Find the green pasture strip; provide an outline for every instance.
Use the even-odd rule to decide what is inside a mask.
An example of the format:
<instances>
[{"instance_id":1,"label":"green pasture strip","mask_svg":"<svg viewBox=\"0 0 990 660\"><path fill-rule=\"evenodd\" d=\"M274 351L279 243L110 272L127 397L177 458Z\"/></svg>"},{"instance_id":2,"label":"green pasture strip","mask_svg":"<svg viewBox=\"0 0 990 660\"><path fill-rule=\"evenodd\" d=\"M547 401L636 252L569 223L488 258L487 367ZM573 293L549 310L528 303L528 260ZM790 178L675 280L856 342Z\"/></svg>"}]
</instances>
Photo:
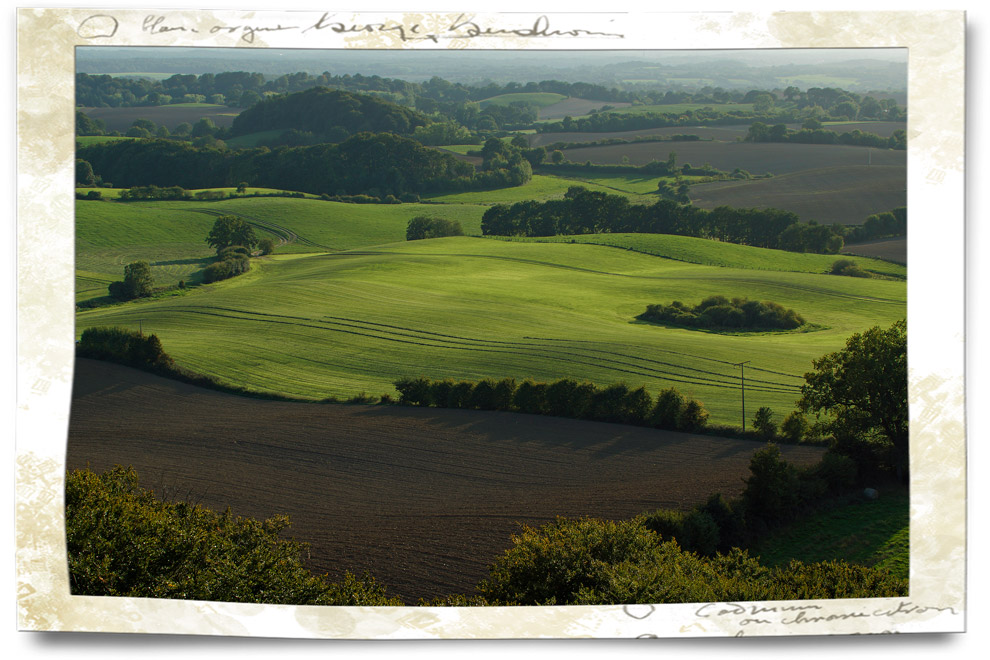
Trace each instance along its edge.
<instances>
[{"instance_id":1,"label":"green pasture strip","mask_svg":"<svg viewBox=\"0 0 990 660\"><path fill-rule=\"evenodd\" d=\"M653 394L670 385L703 402L716 423L739 424L738 362L746 361L746 414L766 404L782 415L793 409L802 377L816 357L843 347L847 336L877 324L887 326L905 315L905 283L818 275L720 268L688 264L600 246L508 242L459 237L397 243L347 252L300 257L280 255L262 260L246 275L198 288L187 296L81 311L77 315L77 332L93 326L120 325L156 333L179 365L235 385L317 400L331 396L394 393L393 381L405 376L477 380L488 377L551 381L565 376L605 385L623 381L633 387L647 386ZM676 299L694 303L711 294L773 300L802 314L808 321L826 328L816 332L725 335L660 326L634 321L648 304Z\"/></svg>"},{"instance_id":2,"label":"green pasture strip","mask_svg":"<svg viewBox=\"0 0 990 660\"><path fill-rule=\"evenodd\" d=\"M668 114L680 114L689 111L695 111L707 108L723 112L736 111L753 112L753 103L714 104L708 103L685 103L686 104L652 105L639 105L617 108L607 112L626 114L643 114L647 113Z\"/></svg>"},{"instance_id":3,"label":"green pasture strip","mask_svg":"<svg viewBox=\"0 0 990 660\"><path fill-rule=\"evenodd\" d=\"M458 154L465 155L470 151L480 151L483 145L475 144L465 144L463 145L447 145L437 146L436 149L447 151Z\"/></svg>"},{"instance_id":4,"label":"green pasture strip","mask_svg":"<svg viewBox=\"0 0 990 660\"><path fill-rule=\"evenodd\" d=\"M750 555L760 555L762 564L773 566L787 564L792 558L808 563L839 559L869 566L880 566L905 579L909 577L909 545L908 541L910 502L908 492L882 492L878 500L857 500L838 508L820 513L784 529L772 533L750 549Z\"/></svg>"},{"instance_id":5,"label":"green pasture strip","mask_svg":"<svg viewBox=\"0 0 990 660\"><path fill-rule=\"evenodd\" d=\"M584 179L535 174L529 182L520 186L484 191L440 194L425 196L424 199L435 202L487 205L500 204L508 204L531 200L544 201L552 199L561 199L571 186L582 186L590 190L611 194L623 194L634 197L639 197L634 193L605 184L597 183ZM607 180L606 176L601 178L602 182ZM622 182L622 178L618 176L617 181ZM652 187L656 190L656 182Z\"/></svg>"},{"instance_id":6,"label":"green pasture strip","mask_svg":"<svg viewBox=\"0 0 990 660\"><path fill-rule=\"evenodd\" d=\"M544 237L497 237L501 240L552 243L575 243L605 245L695 264L733 268L792 272L827 273L835 261L841 259L855 261L862 269L901 279L906 278L907 270L905 266L875 259L845 255L828 255L790 252L722 242L699 238L660 234L614 233Z\"/></svg>"},{"instance_id":7,"label":"green pasture strip","mask_svg":"<svg viewBox=\"0 0 990 660\"><path fill-rule=\"evenodd\" d=\"M83 147L107 142L112 142L126 140L137 140L142 138L121 136L77 136L75 139L78 144Z\"/></svg>"},{"instance_id":8,"label":"green pasture strip","mask_svg":"<svg viewBox=\"0 0 990 660\"><path fill-rule=\"evenodd\" d=\"M496 105L507 106L513 103L519 102L540 107L550 106L566 99L566 96L558 93L540 92L522 92L520 93L509 93L495 96L480 101L479 105L483 108L489 105Z\"/></svg>"}]
</instances>

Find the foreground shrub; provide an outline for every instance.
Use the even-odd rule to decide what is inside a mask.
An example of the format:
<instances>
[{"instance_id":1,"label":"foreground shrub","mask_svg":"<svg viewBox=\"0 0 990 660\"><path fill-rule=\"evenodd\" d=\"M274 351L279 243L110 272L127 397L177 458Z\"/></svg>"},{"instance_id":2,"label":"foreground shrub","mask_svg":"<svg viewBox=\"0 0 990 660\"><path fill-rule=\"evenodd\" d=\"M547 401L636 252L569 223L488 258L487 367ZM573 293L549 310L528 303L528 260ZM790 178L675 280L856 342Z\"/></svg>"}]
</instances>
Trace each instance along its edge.
<instances>
[{"instance_id":1,"label":"foreground shrub","mask_svg":"<svg viewBox=\"0 0 990 660\"><path fill-rule=\"evenodd\" d=\"M757 516L769 523L787 520L792 516L800 502L799 479L796 468L782 459L778 447L772 443L754 453L750 465L751 476L746 480L746 487L742 496L748 515Z\"/></svg>"},{"instance_id":2,"label":"foreground shrub","mask_svg":"<svg viewBox=\"0 0 990 660\"><path fill-rule=\"evenodd\" d=\"M685 551L673 541L666 541L638 520L620 522L590 519L571 520L561 518L540 528L527 527L512 539L514 545L494 562L489 577L477 586L485 601L491 604L546 605L710 602L820 598L853 598L906 596L908 583L883 570L850 565L837 561L814 564L793 563L783 568L767 568L739 549L707 558Z\"/></svg>"},{"instance_id":3,"label":"foreground shrub","mask_svg":"<svg viewBox=\"0 0 990 660\"><path fill-rule=\"evenodd\" d=\"M830 270L830 274L863 278L870 278L870 274L860 268L856 263L851 260L845 259L840 259L833 263Z\"/></svg>"},{"instance_id":4,"label":"foreground shrub","mask_svg":"<svg viewBox=\"0 0 990 660\"><path fill-rule=\"evenodd\" d=\"M358 578L348 573L340 584L332 584L310 573L301 563L300 554L306 545L279 537L289 525L288 518L280 515L264 521L236 517L182 502L162 502L151 492L139 488L136 471L118 466L100 476L87 470L67 473L65 491L66 535L71 593L76 595L169 598L237 602L319 605L402 605L400 600L386 595L385 588L369 577Z\"/></svg>"}]
</instances>

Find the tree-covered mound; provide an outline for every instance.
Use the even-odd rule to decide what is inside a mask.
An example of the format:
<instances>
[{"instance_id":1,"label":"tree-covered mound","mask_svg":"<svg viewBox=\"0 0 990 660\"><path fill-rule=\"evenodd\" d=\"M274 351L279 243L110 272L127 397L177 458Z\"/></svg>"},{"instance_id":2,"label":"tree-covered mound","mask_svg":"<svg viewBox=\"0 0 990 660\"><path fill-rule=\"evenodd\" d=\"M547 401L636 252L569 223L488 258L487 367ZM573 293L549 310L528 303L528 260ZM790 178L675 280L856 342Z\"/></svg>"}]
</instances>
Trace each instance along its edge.
<instances>
[{"instance_id":1,"label":"tree-covered mound","mask_svg":"<svg viewBox=\"0 0 990 660\"><path fill-rule=\"evenodd\" d=\"M377 96L354 93L322 87L315 87L298 93L270 97L250 107L235 118L230 132L234 136L279 129L293 130L311 133L320 141L339 142L359 132L385 132L411 136L416 127L427 125L431 121L420 112L403 107Z\"/></svg>"},{"instance_id":2,"label":"tree-covered mound","mask_svg":"<svg viewBox=\"0 0 990 660\"><path fill-rule=\"evenodd\" d=\"M668 305L648 305L646 311L636 318L642 320L691 327L720 330L788 330L797 328L805 323L804 319L792 309L786 309L780 304L769 301L757 301L744 298L729 299L718 294L706 298L693 308L677 300Z\"/></svg>"},{"instance_id":3,"label":"tree-covered mound","mask_svg":"<svg viewBox=\"0 0 990 660\"><path fill-rule=\"evenodd\" d=\"M474 186L492 185L497 182L475 180L474 167L448 154L425 147L413 140L388 133L375 134L360 133L339 144L322 144L293 148L230 150L194 146L171 140L135 140L90 145L79 150L79 158L88 161L104 181L112 181L116 187L152 186L177 186L188 189L230 187L246 181L250 186L333 195L375 194L380 195L470 189Z\"/></svg>"}]
</instances>

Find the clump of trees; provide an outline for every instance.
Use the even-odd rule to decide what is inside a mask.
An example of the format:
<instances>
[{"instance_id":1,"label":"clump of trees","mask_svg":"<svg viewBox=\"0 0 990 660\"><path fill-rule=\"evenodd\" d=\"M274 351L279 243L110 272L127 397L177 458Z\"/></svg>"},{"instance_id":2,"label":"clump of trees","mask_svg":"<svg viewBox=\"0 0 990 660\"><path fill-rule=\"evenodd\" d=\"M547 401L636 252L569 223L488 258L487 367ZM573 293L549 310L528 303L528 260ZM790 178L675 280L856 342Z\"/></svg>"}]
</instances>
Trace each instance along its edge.
<instances>
[{"instance_id":1,"label":"clump of trees","mask_svg":"<svg viewBox=\"0 0 990 660\"><path fill-rule=\"evenodd\" d=\"M173 367L174 361L164 350L160 341L155 334L145 335L140 332L118 327L95 327L84 330L76 347L76 352L79 357L109 361L134 367L154 371L166 371Z\"/></svg>"},{"instance_id":2,"label":"clump of trees","mask_svg":"<svg viewBox=\"0 0 990 660\"><path fill-rule=\"evenodd\" d=\"M402 605L400 598L388 596L385 588L369 576L359 578L347 573L342 582L332 583L304 568L300 557L307 546L280 536L289 525L288 516L276 516L263 521L233 516L229 510L219 514L200 505L160 500L153 492L140 488L135 470L117 466L101 475L87 470L67 472L65 488L65 517L70 589L73 595L187 599L234 602L310 605Z\"/></svg>"},{"instance_id":3,"label":"clump of trees","mask_svg":"<svg viewBox=\"0 0 990 660\"><path fill-rule=\"evenodd\" d=\"M463 236L463 230L460 221L442 218L433 218L425 216L418 216L411 219L407 225L406 240L416 240L454 236Z\"/></svg>"},{"instance_id":4,"label":"clump of trees","mask_svg":"<svg viewBox=\"0 0 990 660\"><path fill-rule=\"evenodd\" d=\"M259 242L250 224L236 216L225 215L218 217L205 241L217 250L217 260L204 269L203 280L206 284L229 278L250 270L251 249Z\"/></svg>"},{"instance_id":5,"label":"clump of trees","mask_svg":"<svg viewBox=\"0 0 990 660\"><path fill-rule=\"evenodd\" d=\"M142 297L147 297L151 295L154 287L154 281L149 263L145 261L139 261L128 264L124 269L124 281L114 281L108 287L109 294L113 299L124 301Z\"/></svg>"},{"instance_id":6,"label":"clump of trees","mask_svg":"<svg viewBox=\"0 0 990 660\"><path fill-rule=\"evenodd\" d=\"M784 124L767 125L761 122L754 122L743 141L752 142L780 142L822 144L836 144L877 148L905 150L907 145L906 130L895 130L888 139L872 133L856 130L840 133L822 128L820 123L808 125L797 131L788 130Z\"/></svg>"},{"instance_id":7,"label":"clump of trees","mask_svg":"<svg viewBox=\"0 0 990 660\"><path fill-rule=\"evenodd\" d=\"M582 605L652 603L723 602L839 598L890 597L907 595L907 583L886 571L834 561L805 564L798 562L775 568L765 567L743 550L735 549L708 557L684 550L679 544L652 531L640 520L620 521L560 518L540 528L526 527L512 538L513 545L493 563L489 577L477 586L487 605Z\"/></svg>"},{"instance_id":8,"label":"clump of trees","mask_svg":"<svg viewBox=\"0 0 990 660\"><path fill-rule=\"evenodd\" d=\"M648 305L646 311L636 318L643 320L691 327L722 330L783 330L794 329L804 324L804 319L793 310L771 301L757 301L740 298L729 299L720 295L706 297L694 308L679 301L674 301L668 305L654 304Z\"/></svg>"},{"instance_id":9,"label":"clump of trees","mask_svg":"<svg viewBox=\"0 0 990 660\"><path fill-rule=\"evenodd\" d=\"M435 380L420 377L400 379L394 383L400 395L399 403L405 405L511 411L644 426L688 432L699 431L706 426L709 414L701 402L687 398L674 388L664 390L655 398L643 387L633 389L622 383L601 387L592 383L563 378L551 383L526 380L517 384L514 379L471 381Z\"/></svg>"},{"instance_id":10,"label":"clump of trees","mask_svg":"<svg viewBox=\"0 0 990 660\"><path fill-rule=\"evenodd\" d=\"M902 320L885 329L875 326L862 333L851 335L843 349L826 355L813 362L814 371L807 373L798 406L803 412L816 414L820 428L832 436L834 449L855 459L862 468L874 471L892 470L903 479L907 478L908 471L907 322Z\"/></svg>"}]
</instances>

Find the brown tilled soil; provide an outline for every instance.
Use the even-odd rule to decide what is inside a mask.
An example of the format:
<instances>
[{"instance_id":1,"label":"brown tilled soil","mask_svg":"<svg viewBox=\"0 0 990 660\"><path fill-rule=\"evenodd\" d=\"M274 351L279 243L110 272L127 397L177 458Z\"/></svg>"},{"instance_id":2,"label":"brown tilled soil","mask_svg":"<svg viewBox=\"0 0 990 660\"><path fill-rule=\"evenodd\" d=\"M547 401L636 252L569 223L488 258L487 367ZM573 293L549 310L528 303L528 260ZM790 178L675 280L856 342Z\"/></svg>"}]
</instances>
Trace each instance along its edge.
<instances>
[{"instance_id":1,"label":"brown tilled soil","mask_svg":"<svg viewBox=\"0 0 990 660\"><path fill-rule=\"evenodd\" d=\"M847 245L841 250L841 254L846 254L877 258L907 265L907 237L898 237L897 238L881 239L860 243Z\"/></svg>"},{"instance_id":2,"label":"brown tilled soil","mask_svg":"<svg viewBox=\"0 0 990 660\"><path fill-rule=\"evenodd\" d=\"M857 166L812 169L767 179L717 182L692 186L690 192L693 204L701 208L710 209L723 205L744 208L776 208L794 212L804 221L814 220L822 224L862 224L868 216L906 205L906 172L904 166Z\"/></svg>"},{"instance_id":3,"label":"brown tilled soil","mask_svg":"<svg viewBox=\"0 0 990 660\"><path fill-rule=\"evenodd\" d=\"M152 106L148 107L90 108L79 108L92 119L101 119L109 130L125 131L139 118L151 120L157 125L165 125L172 131L183 122L194 124L202 118L210 118L218 127L229 127L241 109L221 106L217 107L191 107Z\"/></svg>"},{"instance_id":4,"label":"brown tilled soil","mask_svg":"<svg viewBox=\"0 0 990 660\"><path fill-rule=\"evenodd\" d=\"M369 571L412 605L417 598L472 592L491 561L511 544L510 537L522 523L539 526L558 515L627 518L658 507L689 508L716 491L732 497L741 491L751 455L760 443L607 424L507 413L377 406L311 404L265 401L204 390L111 364L77 359L68 443L67 468L102 471L117 463L135 467L143 485L162 495L260 519L284 512L292 518L291 535L311 544L309 567L332 575ZM784 446L783 455L799 465L815 461L821 452L812 448Z\"/></svg>"}]
</instances>

